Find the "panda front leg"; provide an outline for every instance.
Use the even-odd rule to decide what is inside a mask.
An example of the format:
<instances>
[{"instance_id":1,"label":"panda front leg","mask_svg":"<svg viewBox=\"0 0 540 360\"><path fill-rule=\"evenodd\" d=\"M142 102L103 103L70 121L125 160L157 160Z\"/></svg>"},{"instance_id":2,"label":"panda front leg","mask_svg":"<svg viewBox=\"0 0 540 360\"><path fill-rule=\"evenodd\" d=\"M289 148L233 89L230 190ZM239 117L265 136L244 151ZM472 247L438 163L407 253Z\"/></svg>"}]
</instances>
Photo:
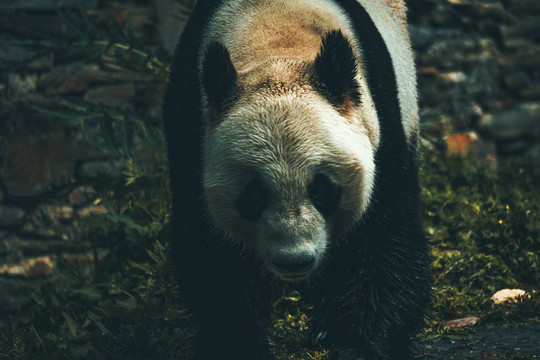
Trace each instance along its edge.
<instances>
[{"instance_id":1,"label":"panda front leg","mask_svg":"<svg viewBox=\"0 0 540 360\"><path fill-rule=\"evenodd\" d=\"M225 245L215 239L215 241L201 241L196 244L201 248L194 249L190 245L179 246L179 251L174 252L183 256L178 262L177 271L185 296L200 325L200 330L195 340L195 360L222 360L226 359L245 360L269 360L268 345L265 330L265 319L269 317L270 303L266 294L264 279L259 277L260 269L239 255L239 251L229 244Z\"/></svg>"},{"instance_id":2,"label":"panda front leg","mask_svg":"<svg viewBox=\"0 0 540 360\"><path fill-rule=\"evenodd\" d=\"M267 345L267 341L263 326L257 317L252 313L253 309L246 308L242 309L237 305L242 304L242 299L237 299L238 304L232 306L221 301L207 307L209 311L203 316L198 316L201 321L201 329L197 337L195 345L196 356L195 360L220 360L227 359L250 360L269 360L269 355ZM213 311L213 306L219 306L219 311ZM226 302L234 301L232 298Z\"/></svg>"},{"instance_id":3,"label":"panda front leg","mask_svg":"<svg viewBox=\"0 0 540 360\"><path fill-rule=\"evenodd\" d=\"M361 250L345 248L340 254L336 254L329 268L324 275L325 279L314 299L315 311L312 328L315 341L330 349L329 360L407 360L413 357L413 345L411 339L420 329L424 321L424 312L429 303L430 295L431 278L427 270L428 264L427 256L420 254L409 263L393 263L375 254L366 259L366 249Z\"/></svg>"}]
</instances>

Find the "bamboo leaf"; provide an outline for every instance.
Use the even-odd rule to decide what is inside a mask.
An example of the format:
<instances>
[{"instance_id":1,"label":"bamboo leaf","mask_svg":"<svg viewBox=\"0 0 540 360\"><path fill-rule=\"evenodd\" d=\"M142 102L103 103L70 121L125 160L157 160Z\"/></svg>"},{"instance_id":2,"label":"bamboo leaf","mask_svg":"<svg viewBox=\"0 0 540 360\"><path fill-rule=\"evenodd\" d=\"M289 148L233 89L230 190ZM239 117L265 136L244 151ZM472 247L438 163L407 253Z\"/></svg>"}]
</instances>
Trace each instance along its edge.
<instances>
[{"instance_id":1,"label":"bamboo leaf","mask_svg":"<svg viewBox=\"0 0 540 360\"><path fill-rule=\"evenodd\" d=\"M120 122L120 141L123 149L126 156L130 159L132 158L132 154L133 132L133 125L130 118L128 114L125 114L124 118Z\"/></svg>"},{"instance_id":2,"label":"bamboo leaf","mask_svg":"<svg viewBox=\"0 0 540 360\"><path fill-rule=\"evenodd\" d=\"M81 117L82 113L77 111L65 109L58 109L56 110L52 109L48 109L37 106L32 106L32 108L44 114L62 118L67 119L71 119L73 120L78 119Z\"/></svg>"},{"instance_id":3,"label":"bamboo leaf","mask_svg":"<svg viewBox=\"0 0 540 360\"><path fill-rule=\"evenodd\" d=\"M78 26L69 19L63 12L58 9L55 9L56 13L58 16L66 26L77 34L79 35L81 41L83 41L88 42L89 38L87 34Z\"/></svg>"},{"instance_id":4,"label":"bamboo leaf","mask_svg":"<svg viewBox=\"0 0 540 360\"><path fill-rule=\"evenodd\" d=\"M105 141L108 147L116 153L116 154L121 155L121 153L117 145L116 141L113 127L112 123L113 123L112 119L107 115L104 115L100 120L99 132Z\"/></svg>"},{"instance_id":5,"label":"bamboo leaf","mask_svg":"<svg viewBox=\"0 0 540 360\"><path fill-rule=\"evenodd\" d=\"M108 15L111 27L111 31L112 39L116 42L124 42L129 43L129 40L124 32L116 20L111 12L108 12L107 15Z\"/></svg>"},{"instance_id":6,"label":"bamboo leaf","mask_svg":"<svg viewBox=\"0 0 540 360\"><path fill-rule=\"evenodd\" d=\"M76 322L73 318L72 316L65 312L62 312L65 322L69 329L71 334L73 337L77 337L78 327L77 323Z\"/></svg>"},{"instance_id":7,"label":"bamboo leaf","mask_svg":"<svg viewBox=\"0 0 540 360\"><path fill-rule=\"evenodd\" d=\"M101 27L92 19L90 17L86 11L81 5L79 9L80 14L82 15L83 19L88 26L96 33L102 36L101 39L108 39L110 40L111 38L108 34L101 30Z\"/></svg>"},{"instance_id":8,"label":"bamboo leaf","mask_svg":"<svg viewBox=\"0 0 540 360\"><path fill-rule=\"evenodd\" d=\"M55 48L59 48L66 47L69 45L69 41L68 41L63 37L59 37L49 33L43 31L43 30L39 29L25 28L25 31L31 33L31 34L49 42L55 45Z\"/></svg>"}]
</instances>

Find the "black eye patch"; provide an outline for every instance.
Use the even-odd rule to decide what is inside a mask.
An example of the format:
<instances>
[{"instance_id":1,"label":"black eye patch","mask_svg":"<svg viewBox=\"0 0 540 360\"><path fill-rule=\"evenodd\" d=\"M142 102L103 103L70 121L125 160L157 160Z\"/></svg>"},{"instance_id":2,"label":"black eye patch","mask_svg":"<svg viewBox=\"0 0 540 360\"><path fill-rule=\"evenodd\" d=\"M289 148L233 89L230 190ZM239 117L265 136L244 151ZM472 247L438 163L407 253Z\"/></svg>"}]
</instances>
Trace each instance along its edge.
<instances>
[{"instance_id":1,"label":"black eye patch","mask_svg":"<svg viewBox=\"0 0 540 360\"><path fill-rule=\"evenodd\" d=\"M315 207L324 217L328 217L335 213L339 209L342 193L342 188L331 180L326 174L318 173L314 177L312 182L308 187L308 194L310 199Z\"/></svg>"},{"instance_id":2,"label":"black eye patch","mask_svg":"<svg viewBox=\"0 0 540 360\"><path fill-rule=\"evenodd\" d=\"M237 201L236 207L239 214L247 220L254 222L262 215L268 204L268 192L257 178L247 184Z\"/></svg>"}]
</instances>

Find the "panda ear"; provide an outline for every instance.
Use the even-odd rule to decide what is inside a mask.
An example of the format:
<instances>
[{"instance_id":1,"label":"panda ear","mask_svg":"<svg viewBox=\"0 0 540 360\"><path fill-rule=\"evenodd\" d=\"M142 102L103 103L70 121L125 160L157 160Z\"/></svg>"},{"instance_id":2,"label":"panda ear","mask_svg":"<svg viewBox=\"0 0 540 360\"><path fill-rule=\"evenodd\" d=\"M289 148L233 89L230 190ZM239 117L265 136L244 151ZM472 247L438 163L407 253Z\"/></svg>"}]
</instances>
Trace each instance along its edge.
<instances>
[{"instance_id":1,"label":"panda ear","mask_svg":"<svg viewBox=\"0 0 540 360\"><path fill-rule=\"evenodd\" d=\"M335 105L341 107L353 104L357 105L360 101L359 85L355 79L357 71L356 59L352 48L349 42L339 30L335 30L326 34L322 41L321 49L315 60L315 69L317 80L322 86L324 93L329 96L329 100Z\"/></svg>"},{"instance_id":2,"label":"panda ear","mask_svg":"<svg viewBox=\"0 0 540 360\"><path fill-rule=\"evenodd\" d=\"M207 47L202 65L202 85L211 107L219 114L224 112L230 104L236 87L237 79L237 73L231 61L229 52L223 44L216 42L211 42Z\"/></svg>"}]
</instances>

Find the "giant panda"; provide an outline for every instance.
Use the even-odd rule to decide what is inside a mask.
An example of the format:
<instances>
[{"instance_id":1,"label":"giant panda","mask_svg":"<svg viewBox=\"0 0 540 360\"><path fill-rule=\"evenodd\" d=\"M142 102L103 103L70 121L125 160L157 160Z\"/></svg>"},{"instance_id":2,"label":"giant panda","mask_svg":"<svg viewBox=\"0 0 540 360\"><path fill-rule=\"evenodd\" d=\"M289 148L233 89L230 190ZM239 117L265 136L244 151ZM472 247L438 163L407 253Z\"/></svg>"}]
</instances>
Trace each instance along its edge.
<instances>
[{"instance_id":1,"label":"giant panda","mask_svg":"<svg viewBox=\"0 0 540 360\"><path fill-rule=\"evenodd\" d=\"M164 125L168 149L172 203L169 246L182 291L201 325L195 344L195 358L201 360L227 359L248 360L271 358L266 330L273 291L283 282L293 282L303 289L314 308L310 325L313 341L329 349L329 359L412 359L413 337L421 329L430 298L431 280L427 242L422 226L418 179L418 117L415 70L405 20L405 6L402 0L199 0L181 37L174 56L164 106Z\"/></svg>"}]
</instances>

